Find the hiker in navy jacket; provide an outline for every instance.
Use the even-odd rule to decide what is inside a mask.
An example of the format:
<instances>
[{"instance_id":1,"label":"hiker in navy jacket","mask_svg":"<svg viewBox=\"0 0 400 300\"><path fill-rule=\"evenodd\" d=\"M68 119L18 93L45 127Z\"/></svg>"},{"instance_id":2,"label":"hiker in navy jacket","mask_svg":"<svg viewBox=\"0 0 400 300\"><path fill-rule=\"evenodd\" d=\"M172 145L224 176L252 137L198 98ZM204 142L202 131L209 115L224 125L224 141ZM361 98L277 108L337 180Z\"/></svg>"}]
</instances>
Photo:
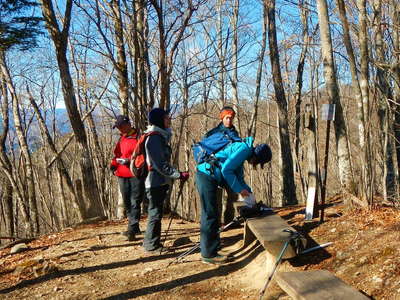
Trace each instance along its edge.
<instances>
[{"instance_id":1,"label":"hiker in navy jacket","mask_svg":"<svg viewBox=\"0 0 400 300\"><path fill-rule=\"evenodd\" d=\"M147 252L152 252L161 249L160 236L161 238L161 221L163 214L163 207L172 179L179 179L185 182L189 177L189 172L181 172L170 165L171 149L169 144L172 134L170 129L171 121L169 114L164 110L160 108L155 108L148 114L149 125L146 132L150 132L154 131L160 134L149 135L145 142L146 160L149 167L149 172L145 180L146 195L149 201L148 212L148 220L146 232L144 238L143 246Z\"/></svg>"},{"instance_id":2,"label":"hiker in navy jacket","mask_svg":"<svg viewBox=\"0 0 400 300\"><path fill-rule=\"evenodd\" d=\"M206 138L212 135L217 132L225 133L232 138L235 137L240 138L238 133L233 123L236 114L234 110L231 106L224 106L220 111L219 115L220 123L214 128L208 131L205 135ZM234 217L234 211L233 202L237 200L238 196L228 187L226 187L227 198L223 200L222 197L222 191L220 188L218 191L217 199L219 211L221 211L222 217L222 222L226 224L232 221Z\"/></svg>"},{"instance_id":3,"label":"hiker in navy jacket","mask_svg":"<svg viewBox=\"0 0 400 300\"><path fill-rule=\"evenodd\" d=\"M129 118L123 115L118 115L113 128L117 128L120 132L120 137L114 149L114 157L111 163L110 168L114 175L117 176L121 193L128 219L128 226L127 231L122 233L127 237L127 241L132 241L135 239L135 235L140 233L139 223L141 212L141 205L144 194L144 181L136 178L129 169L130 158L138 140L137 132L131 125Z\"/></svg>"},{"instance_id":4,"label":"hiker in navy jacket","mask_svg":"<svg viewBox=\"0 0 400 300\"><path fill-rule=\"evenodd\" d=\"M248 161L251 165L255 166L259 164L262 168L263 165L271 160L272 156L271 150L267 144L261 144L253 147L253 137L247 137L241 142L235 142L230 144L215 154L218 163L212 165L206 162L202 163L197 166L196 181L197 188L201 199L202 206L201 211L200 244L202 259L204 263L220 264L225 262L228 257L217 254L220 247L220 239L218 231L220 226L219 221L219 215L216 196L218 187L224 187L228 186L232 191L244 197L248 196L253 192L244 180L244 175L243 166L245 161Z\"/></svg>"},{"instance_id":5,"label":"hiker in navy jacket","mask_svg":"<svg viewBox=\"0 0 400 300\"><path fill-rule=\"evenodd\" d=\"M229 136L234 136L239 137L239 135L234 125L233 126L233 121L236 114L233 108L229 106L224 106L220 111L219 117L221 121L216 127L208 131L205 135L205 137L206 137L210 136L216 132L230 132Z\"/></svg>"}]
</instances>

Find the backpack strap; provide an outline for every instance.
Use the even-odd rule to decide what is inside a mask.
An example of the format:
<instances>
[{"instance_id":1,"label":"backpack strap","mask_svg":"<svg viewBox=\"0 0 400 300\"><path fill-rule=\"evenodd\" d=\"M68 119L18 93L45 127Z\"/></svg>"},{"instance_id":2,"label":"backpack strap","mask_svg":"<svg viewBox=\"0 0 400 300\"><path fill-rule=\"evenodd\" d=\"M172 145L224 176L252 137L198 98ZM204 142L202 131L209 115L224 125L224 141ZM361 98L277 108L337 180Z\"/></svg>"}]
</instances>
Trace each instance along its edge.
<instances>
[{"instance_id":1,"label":"backpack strap","mask_svg":"<svg viewBox=\"0 0 400 300\"><path fill-rule=\"evenodd\" d=\"M133 152L131 157L131 161L132 160L142 153L144 154L145 152L145 142L148 136L157 135L161 135L159 132L155 131L151 131L142 134L138 137L138 141L137 146Z\"/></svg>"},{"instance_id":2,"label":"backpack strap","mask_svg":"<svg viewBox=\"0 0 400 300\"><path fill-rule=\"evenodd\" d=\"M146 156L145 145L146 140L148 136L157 135L161 135L159 132L155 131L151 131L149 132L143 133L143 134L139 136L137 144L131 156L131 165L132 165L131 169L135 175L137 175L135 171L134 173L135 167L135 160L138 156L142 155L144 160L146 160ZM147 166L148 171L150 171L151 166Z\"/></svg>"}]
</instances>

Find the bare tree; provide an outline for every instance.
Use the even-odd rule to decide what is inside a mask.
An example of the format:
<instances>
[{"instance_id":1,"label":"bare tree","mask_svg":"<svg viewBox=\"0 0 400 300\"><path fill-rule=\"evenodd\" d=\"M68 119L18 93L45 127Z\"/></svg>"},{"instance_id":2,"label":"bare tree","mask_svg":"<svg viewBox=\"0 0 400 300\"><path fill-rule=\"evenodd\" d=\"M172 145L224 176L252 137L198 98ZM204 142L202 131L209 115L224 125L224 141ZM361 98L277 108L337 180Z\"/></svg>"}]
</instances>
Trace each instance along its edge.
<instances>
[{"instance_id":1,"label":"bare tree","mask_svg":"<svg viewBox=\"0 0 400 300\"><path fill-rule=\"evenodd\" d=\"M151 69L148 50L148 33L147 12L146 1L140 0L134 3L133 8L133 12L131 16L131 24L132 29L129 31L133 34L130 39L128 34L128 39L133 45L130 46L134 62L134 71L135 83L132 88L135 98L134 104L137 108L136 112L138 113L137 119L140 121L135 125L144 128L146 122L139 116L146 116L146 112L150 110L154 105L155 101L154 96L154 92Z\"/></svg>"},{"instance_id":2,"label":"bare tree","mask_svg":"<svg viewBox=\"0 0 400 300\"><path fill-rule=\"evenodd\" d=\"M383 163L382 186L382 191L385 202L389 199L393 200L396 194L396 190L398 185L395 179L394 161L393 157L392 138L390 134L393 130L393 125L390 120L393 118L390 108L390 102L393 98L393 92L389 82L389 75L386 69L379 66L380 63L387 64L387 54L385 50L389 47L384 42L384 34L382 26L382 0L376 0L373 2L374 14L374 23L375 43L373 44L376 50L376 59L379 63L376 67L376 75L378 115L380 127L380 137Z\"/></svg>"},{"instance_id":3,"label":"bare tree","mask_svg":"<svg viewBox=\"0 0 400 300\"><path fill-rule=\"evenodd\" d=\"M158 70L160 78L160 96L159 107L169 109L170 105L170 92L171 74L173 70L173 65L179 43L185 38L185 31L188 26L193 13L197 10L204 0L201 0L194 4L192 0L188 0L183 7L182 4L176 6L168 1L158 0L150 0L151 5L153 6L156 12L157 18L159 50L158 59ZM169 5L175 6L174 7L176 14L170 24L165 24L165 12L164 7ZM178 22L178 27L174 26Z\"/></svg>"},{"instance_id":4,"label":"bare tree","mask_svg":"<svg viewBox=\"0 0 400 300\"><path fill-rule=\"evenodd\" d=\"M338 159L338 166L341 183L343 189L348 190L352 185L353 180L352 179L348 145L347 140L347 135L344 117L343 116L343 110L341 105L334 61L331 34L329 26L329 22L328 9L326 0L317 0L317 4L321 41L321 48L324 70L324 75L329 102L336 105L334 126L335 128L336 144Z\"/></svg>"},{"instance_id":5,"label":"bare tree","mask_svg":"<svg viewBox=\"0 0 400 300\"><path fill-rule=\"evenodd\" d=\"M4 209L4 214L6 217L5 224L8 229L8 233L12 236L15 232L14 224L13 203L13 187L9 178L12 178L11 174L12 170L11 163L7 155L6 148L6 141L9 130L9 109L6 83L3 76L0 76L1 80L1 87L0 91L1 107L2 132L0 136L0 150L1 156L0 161L0 165L3 170L7 170L7 173L3 172L4 173L2 197Z\"/></svg>"},{"instance_id":6,"label":"bare tree","mask_svg":"<svg viewBox=\"0 0 400 300\"><path fill-rule=\"evenodd\" d=\"M260 96L261 86L261 82L263 71L264 60L266 48L268 20L266 15L267 11L265 7L266 3L267 2L263 1L263 27L261 46L258 57L258 64L256 78L256 87L254 99L253 113L252 113L247 132L249 136L256 137L257 129L257 124L258 112Z\"/></svg>"},{"instance_id":7,"label":"bare tree","mask_svg":"<svg viewBox=\"0 0 400 300\"><path fill-rule=\"evenodd\" d=\"M50 35L53 41L56 52L57 61L61 79L64 101L75 137L77 144L80 159L79 162L80 171L82 175L83 189L83 194L78 196L85 200L85 209L84 218L103 216L103 213L99 197L98 188L94 175L94 165L88 149L87 137L84 125L81 119L78 108L74 90L74 86L70 72L68 59L66 55L68 43L68 37L71 20L72 0L66 0L65 13L63 17L62 31L59 26L53 6L52 0L42 0L42 12ZM78 193L80 189L77 189Z\"/></svg>"},{"instance_id":8,"label":"bare tree","mask_svg":"<svg viewBox=\"0 0 400 300\"><path fill-rule=\"evenodd\" d=\"M278 116L280 159L281 192L282 202L284 205L297 203L296 190L294 182L293 161L291 151L288 123L288 107L282 80L279 58L279 54L275 21L275 0L265 0L265 9L267 10L268 30L268 34L270 57L276 101L278 106Z\"/></svg>"},{"instance_id":9,"label":"bare tree","mask_svg":"<svg viewBox=\"0 0 400 300\"><path fill-rule=\"evenodd\" d=\"M84 204L77 196L75 192L72 179L70 175L62 158L60 157L57 164L57 171L60 177L64 179L66 183L73 200L74 208L77 208L78 216L81 220L85 214ZM57 155L58 152L49 132L44 120L42 116L38 105L37 104L28 87L27 88L27 92L29 96L29 100L36 114L38 121L41 133L44 139L49 150L51 151L53 155Z\"/></svg>"},{"instance_id":10,"label":"bare tree","mask_svg":"<svg viewBox=\"0 0 400 300\"><path fill-rule=\"evenodd\" d=\"M5 57L5 53L2 51L0 51L0 67L3 77L5 81L9 92L11 96L12 103L12 107L15 130L18 138L18 142L22 152L24 160L24 166L26 174L25 180L27 181L26 198L28 199L29 209L29 218L33 225L30 234L34 235L39 233L39 219L37 207L37 202L35 188L34 175L31 155L29 149L26 137L26 131L23 125L19 105L20 107L20 101L15 89L9 70L6 64Z\"/></svg>"}]
</instances>

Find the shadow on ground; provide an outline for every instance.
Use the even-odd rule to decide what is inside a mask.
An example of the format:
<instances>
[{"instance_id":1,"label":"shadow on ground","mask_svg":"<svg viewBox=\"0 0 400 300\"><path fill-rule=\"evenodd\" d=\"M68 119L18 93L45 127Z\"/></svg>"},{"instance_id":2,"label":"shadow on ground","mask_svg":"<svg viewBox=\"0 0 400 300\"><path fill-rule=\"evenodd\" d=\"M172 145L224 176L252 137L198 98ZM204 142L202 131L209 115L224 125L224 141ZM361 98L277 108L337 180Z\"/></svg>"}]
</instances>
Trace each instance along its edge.
<instances>
[{"instance_id":1,"label":"shadow on ground","mask_svg":"<svg viewBox=\"0 0 400 300\"><path fill-rule=\"evenodd\" d=\"M216 269L212 269L202 272L198 273L188 276L179 278L163 283L134 290L104 298L104 300L112 300L129 299L141 296L143 296L163 291L171 290L178 287L203 281L213 277L224 276L243 268L247 265L259 254L263 251L263 248L258 245L260 244L255 244L245 252L235 259L237 259L248 254L250 255L239 261L230 263L230 264L221 266Z\"/></svg>"}]
</instances>

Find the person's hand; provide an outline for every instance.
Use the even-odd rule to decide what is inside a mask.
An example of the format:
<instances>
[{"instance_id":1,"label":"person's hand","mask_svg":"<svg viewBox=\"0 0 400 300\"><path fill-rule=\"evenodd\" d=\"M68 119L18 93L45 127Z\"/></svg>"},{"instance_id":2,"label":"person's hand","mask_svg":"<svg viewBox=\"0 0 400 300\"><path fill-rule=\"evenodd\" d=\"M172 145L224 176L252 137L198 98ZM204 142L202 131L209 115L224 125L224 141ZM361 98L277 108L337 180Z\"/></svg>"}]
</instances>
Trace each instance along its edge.
<instances>
[{"instance_id":1,"label":"person's hand","mask_svg":"<svg viewBox=\"0 0 400 300\"><path fill-rule=\"evenodd\" d=\"M114 173L117 169L118 168L114 165L111 165L110 168L109 168L112 173Z\"/></svg>"},{"instance_id":2,"label":"person's hand","mask_svg":"<svg viewBox=\"0 0 400 300\"><path fill-rule=\"evenodd\" d=\"M180 176L179 179L183 182L187 181L190 175L189 176L189 172L180 172Z\"/></svg>"},{"instance_id":3,"label":"person's hand","mask_svg":"<svg viewBox=\"0 0 400 300\"><path fill-rule=\"evenodd\" d=\"M251 194L248 190L244 189L240 192L240 194L243 198L247 197Z\"/></svg>"},{"instance_id":4,"label":"person's hand","mask_svg":"<svg viewBox=\"0 0 400 300\"><path fill-rule=\"evenodd\" d=\"M118 163L122 165L129 165L130 161L128 158L118 158L116 159L117 163Z\"/></svg>"}]
</instances>

